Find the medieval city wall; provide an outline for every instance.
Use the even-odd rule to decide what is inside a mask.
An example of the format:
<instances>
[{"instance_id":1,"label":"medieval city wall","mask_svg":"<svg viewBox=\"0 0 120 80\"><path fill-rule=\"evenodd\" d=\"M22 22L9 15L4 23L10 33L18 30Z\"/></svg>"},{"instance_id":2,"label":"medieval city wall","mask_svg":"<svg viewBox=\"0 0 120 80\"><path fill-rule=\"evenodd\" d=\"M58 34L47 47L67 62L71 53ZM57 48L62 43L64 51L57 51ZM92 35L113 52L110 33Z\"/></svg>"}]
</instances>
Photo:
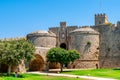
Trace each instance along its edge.
<instances>
[{"instance_id":1,"label":"medieval city wall","mask_svg":"<svg viewBox=\"0 0 120 80\"><path fill-rule=\"evenodd\" d=\"M100 25L98 26L94 26L94 29L98 30L100 33L100 47L99 60L99 64L101 68L119 68L120 66L119 62L120 60L120 36L119 38L120 34L120 29L116 26L104 25Z\"/></svg>"},{"instance_id":2,"label":"medieval city wall","mask_svg":"<svg viewBox=\"0 0 120 80\"><path fill-rule=\"evenodd\" d=\"M40 34L38 36L36 33L29 36L28 36L30 40L34 43L36 47L40 47L38 48L36 48L36 53L42 56L42 59L43 57L45 61L46 60L45 57L48 50L53 47L61 47L61 44L64 44L64 48L68 50L70 50L74 49L80 52L80 59L75 61L74 64L71 64L67 67L72 68L99 68L97 67L104 68L120 68L120 63L119 65L120 57L120 22L117 23L117 26L116 26L109 22L107 17L106 14L95 14L95 26L92 26L88 28L86 27L82 27L83 28L79 29L81 27L76 26L68 26L67 27L66 22L60 22L60 26L58 27L53 27L49 28L49 32L47 33L51 32L55 34L56 36L56 37L52 34L48 35L50 34L45 35L47 34L36 32ZM45 34L41 36L40 36L41 34ZM95 30L92 30L93 28ZM80 30L82 29L83 31ZM54 42L49 42L52 41ZM90 29L91 27L92 29Z\"/></svg>"}]
</instances>

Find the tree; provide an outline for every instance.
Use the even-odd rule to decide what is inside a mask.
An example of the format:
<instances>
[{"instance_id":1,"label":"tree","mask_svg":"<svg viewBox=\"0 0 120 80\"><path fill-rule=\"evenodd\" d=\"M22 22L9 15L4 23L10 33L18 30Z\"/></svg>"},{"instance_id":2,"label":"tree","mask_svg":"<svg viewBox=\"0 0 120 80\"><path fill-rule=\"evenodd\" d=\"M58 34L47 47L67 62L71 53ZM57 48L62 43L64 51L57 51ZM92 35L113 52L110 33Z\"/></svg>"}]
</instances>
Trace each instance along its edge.
<instances>
[{"instance_id":1,"label":"tree","mask_svg":"<svg viewBox=\"0 0 120 80\"><path fill-rule=\"evenodd\" d=\"M78 51L74 50L69 50L68 52L69 54L69 58L68 56L69 60L70 61L73 63L75 60L80 58L80 53Z\"/></svg>"},{"instance_id":2,"label":"tree","mask_svg":"<svg viewBox=\"0 0 120 80\"><path fill-rule=\"evenodd\" d=\"M79 58L79 56L78 52L74 50L75 51L70 50L72 51L68 51L64 49L60 48L53 48L49 50L46 56L47 58L48 63L49 62L53 62L60 63L61 67L61 73L63 70L63 65L65 64L69 64L72 60L72 62L77 59Z\"/></svg>"},{"instance_id":3,"label":"tree","mask_svg":"<svg viewBox=\"0 0 120 80\"><path fill-rule=\"evenodd\" d=\"M67 60L66 59L67 55L67 51L65 49L59 48L53 48L49 50L47 54L47 61L51 62L55 62L58 63L59 62L61 66L61 71L63 71L63 64L65 64Z\"/></svg>"},{"instance_id":4,"label":"tree","mask_svg":"<svg viewBox=\"0 0 120 80\"><path fill-rule=\"evenodd\" d=\"M1 60L0 58L0 63L8 65L8 76L11 72L11 66L20 64L21 62L21 60L28 61L32 59L34 55L33 55L35 51L35 48L32 43L31 44L28 40L22 39L18 39L20 40L10 40L8 41L4 40L6 41L1 41L0 44L0 54Z\"/></svg>"}]
</instances>

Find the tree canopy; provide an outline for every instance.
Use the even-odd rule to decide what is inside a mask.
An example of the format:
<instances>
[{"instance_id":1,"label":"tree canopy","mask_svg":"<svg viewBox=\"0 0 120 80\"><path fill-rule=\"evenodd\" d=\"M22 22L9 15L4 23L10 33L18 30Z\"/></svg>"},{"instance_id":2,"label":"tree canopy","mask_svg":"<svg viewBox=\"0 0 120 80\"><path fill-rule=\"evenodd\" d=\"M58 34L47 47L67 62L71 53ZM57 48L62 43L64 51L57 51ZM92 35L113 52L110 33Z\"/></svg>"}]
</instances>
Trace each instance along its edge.
<instances>
[{"instance_id":1,"label":"tree canopy","mask_svg":"<svg viewBox=\"0 0 120 80\"><path fill-rule=\"evenodd\" d=\"M11 66L20 64L21 62L21 60L28 61L32 59L34 55L33 55L35 51L35 47L33 45L30 41L26 40L23 38L24 39L12 40L8 40L0 41L0 63L8 65L8 74L10 74L11 70Z\"/></svg>"},{"instance_id":2,"label":"tree canopy","mask_svg":"<svg viewBox=\"0 0 120 80\"><path fill-rule=\"evenodd\" d=\"M72 50L68 51L64 49L60 48L53 48L49 50L46 56L47 57L47 61L50 62L54 62L62 64L61 65L61 72L63 70L63 66L64 64L68 64L72 61L73 62L77 59L79 59L80 55L79 54L76 50Z\"/></svg>"}]
</instances>

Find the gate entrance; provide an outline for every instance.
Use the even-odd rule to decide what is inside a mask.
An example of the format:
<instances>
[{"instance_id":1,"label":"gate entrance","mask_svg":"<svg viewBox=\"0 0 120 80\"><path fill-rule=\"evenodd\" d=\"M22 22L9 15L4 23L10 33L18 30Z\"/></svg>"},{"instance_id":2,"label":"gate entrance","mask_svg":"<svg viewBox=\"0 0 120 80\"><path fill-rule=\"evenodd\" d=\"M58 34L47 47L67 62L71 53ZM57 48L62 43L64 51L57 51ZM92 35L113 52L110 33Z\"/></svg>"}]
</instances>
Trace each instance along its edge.
<instances>
[{"instance_id":1,"label":"gate entrance","mask_svg":"<svg viewBox=\"0 0 120 80\"><path fill-rule=\"evenodd\" d=\"M65 43L61 43L60 46L60 48L67 49L66 44Z\"/></svg>"},{"instance_id":2,"label":"gate entrance","mask_svg":"<svg viewBox=\"0 0 120 80\"><path fill-rule=\"evenodd\" d=\"M44 61L42 57L38 54L35 54L35 59L31 61L29 67L31 72L32 71L40 71L44 69Z\"/></svg>"}]
</instances>

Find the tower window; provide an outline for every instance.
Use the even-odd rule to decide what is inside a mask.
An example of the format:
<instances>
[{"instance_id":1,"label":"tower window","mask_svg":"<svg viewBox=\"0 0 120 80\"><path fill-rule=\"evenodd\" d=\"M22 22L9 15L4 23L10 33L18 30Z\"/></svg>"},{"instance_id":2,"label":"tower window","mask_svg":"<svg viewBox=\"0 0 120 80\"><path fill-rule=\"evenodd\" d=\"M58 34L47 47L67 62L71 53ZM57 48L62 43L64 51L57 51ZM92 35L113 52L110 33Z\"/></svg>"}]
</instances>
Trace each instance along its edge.
<instances>
[{"instance_id":1,"label":"tower window","mask_svg":"<svg viewBox=\"0 0 120 80\"><path fill-rule=\"evenodd\" d=\"M62 31L64 31L65 30L63 26Z\"/></svg>"},{"instance_id":2,"label":"tower window","mask_svg":"<svg viewBox=\"0 0 120 80\"><path fill-rule=\"evenodd\" d=\"M66 37L64 36L66 35L62 34L62 38Z\"/></svg>"},{"instance_id":3,"label":"tower window","mask_svg":"<svg viewBox=\"0 0 120 80\"><path fill-rule=\"evenodd\" d=\"M99 21L99 25L100 24L103 22Z\"/></svg>"}]
</instances>

